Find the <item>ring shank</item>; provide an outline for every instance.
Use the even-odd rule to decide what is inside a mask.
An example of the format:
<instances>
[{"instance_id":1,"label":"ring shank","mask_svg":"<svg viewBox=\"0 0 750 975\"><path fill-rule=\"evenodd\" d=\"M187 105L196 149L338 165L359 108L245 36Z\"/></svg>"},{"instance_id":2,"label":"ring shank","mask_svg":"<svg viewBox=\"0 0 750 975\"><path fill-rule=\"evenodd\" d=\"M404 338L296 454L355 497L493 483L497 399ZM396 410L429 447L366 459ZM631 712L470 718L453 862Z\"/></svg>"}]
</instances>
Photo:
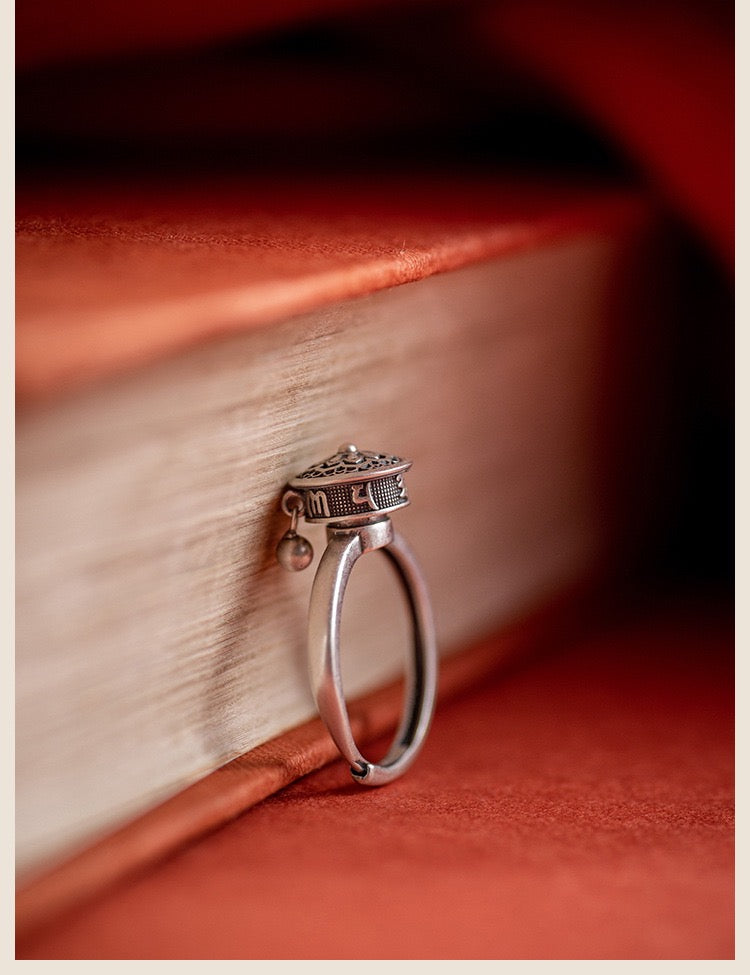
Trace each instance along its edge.
<instances>
[{"instance_id":1,"label":"ring shank","mask_svg":"<svg viewBox=\"0 0 750 975\"><path fill-rule=\"evenodd\" d=\"M353 778L361 784L374 786L388 783L402 774L414 761L425 739L434 709L437 678L437 653L433 619L426 585L411 549L393 527L389 518L357 526L328 528L329 543L321 559L312 588L310 603L308 648L311 684L319 712L338 748L350 764ZM407 667L405 705L401 721L389 751L380 763L371 763L362 756L353 738L344 695L340 662L340 630L342 607L347 584L356 561L365 553L381 548L392 565L408 599L413 629L412 656Z\"/></svg>"}]
</instances>

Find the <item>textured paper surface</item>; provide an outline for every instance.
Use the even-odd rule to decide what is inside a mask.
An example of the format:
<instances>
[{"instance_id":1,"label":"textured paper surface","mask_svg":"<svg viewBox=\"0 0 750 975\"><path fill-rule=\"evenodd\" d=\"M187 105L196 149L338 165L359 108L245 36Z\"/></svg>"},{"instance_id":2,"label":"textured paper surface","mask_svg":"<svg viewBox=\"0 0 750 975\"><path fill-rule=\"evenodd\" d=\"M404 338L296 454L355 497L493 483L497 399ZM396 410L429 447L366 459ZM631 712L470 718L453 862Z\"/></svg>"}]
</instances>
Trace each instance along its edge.
<instances>
[{"instance_id":1,"label":"textured paper surface","mask_svg":"<svg viewBox=\"0 0 750 975\"><path fill-rule=\"evenodd\" d=\"M22 416L18 423L17 552L17 831L19 866L26 868L69 850L313 713L305 663L306 614L312 571L289 576L275 563L274 548L287 523L277 508L285 480L347 440L414 458L407 482L413 504L398 515L398 525L420 558L433 595L440 647L460 644L523 612L595 567L606 530L597 465L601 459L599 410L613 295L621 292L628 242L594 235L363 298L206 347ZM407 621L396 584L374 556L357 566L345 605L344 668L349 693L360 693L399 673ZM308 532L320 555L324 532L311 527Z\"/></svg>"}]
</instances>

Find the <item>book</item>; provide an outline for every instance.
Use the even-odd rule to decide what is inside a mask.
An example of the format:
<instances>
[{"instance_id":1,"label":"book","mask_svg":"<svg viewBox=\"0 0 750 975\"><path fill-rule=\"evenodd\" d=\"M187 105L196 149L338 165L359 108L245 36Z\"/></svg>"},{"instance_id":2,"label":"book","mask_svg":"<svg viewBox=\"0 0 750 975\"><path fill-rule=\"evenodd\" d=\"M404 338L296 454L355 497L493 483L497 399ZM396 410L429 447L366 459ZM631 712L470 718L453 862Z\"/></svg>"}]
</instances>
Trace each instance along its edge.
<instances>
[{"instance_id":1,"label":"book","mask_svg":"<svg viewBox=\"0 0 750 975\"><path fill-rule=\"evenodd\" d=\"M305 666L306 615L313 568L293 576L279 569L273 551L288 524L278 506L287 480L346 441L410 458L410 505L396 519L419 559L432 592L440 651L447 653L535 609L564 589L598 573L648 529L649 510L624 511L632 458L653 459L652 385L644 380L640 343L661 294L653 273L663 241L644 202L626 192L512 184L434 185L428 181L371 186L243 187L32 188L20 198L18 231L17 612L17 866L23 882L225 764L315 714ZM384 559L359 562L346 597L342 640L347 693L356 697L397 677L409 637L408 617ZM323 530L305 529L319 557L324 546Z\"/></svg>"}]
</instances>

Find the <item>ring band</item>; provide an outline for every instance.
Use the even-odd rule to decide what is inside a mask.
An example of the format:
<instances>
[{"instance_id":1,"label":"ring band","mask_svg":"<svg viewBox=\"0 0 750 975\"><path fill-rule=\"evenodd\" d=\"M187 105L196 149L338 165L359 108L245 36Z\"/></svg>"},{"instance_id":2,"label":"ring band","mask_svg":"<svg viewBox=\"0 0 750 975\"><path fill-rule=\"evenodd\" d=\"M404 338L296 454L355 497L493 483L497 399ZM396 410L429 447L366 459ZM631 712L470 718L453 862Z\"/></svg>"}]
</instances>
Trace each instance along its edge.
<instances>
[{"instance_id":1,"label":"ring band","mask_svg":"<svg viewBox=\"0 0 750 975\"><path fill-rule=\"evenodd\" d=\"M312 588L310 603L308 648L311 685L319 712L337 746L350 765L352 776L360 785L384 785L399 776L414 762L428 731L434 707L437 677L437 655L433 620L426 586L418 565L408 545L395 531L389 517L360 526L341 528L328 526L328 545L321 559ZM413 623L413 650L406 672L406 703L401 722L389 751L380 763L369 762L362 756L352 734L342 684L340 661L340 624L343 601L348 580L355 563L364 554L381 548L393 566L407 596Z\"/></svg>"}]
</instances>

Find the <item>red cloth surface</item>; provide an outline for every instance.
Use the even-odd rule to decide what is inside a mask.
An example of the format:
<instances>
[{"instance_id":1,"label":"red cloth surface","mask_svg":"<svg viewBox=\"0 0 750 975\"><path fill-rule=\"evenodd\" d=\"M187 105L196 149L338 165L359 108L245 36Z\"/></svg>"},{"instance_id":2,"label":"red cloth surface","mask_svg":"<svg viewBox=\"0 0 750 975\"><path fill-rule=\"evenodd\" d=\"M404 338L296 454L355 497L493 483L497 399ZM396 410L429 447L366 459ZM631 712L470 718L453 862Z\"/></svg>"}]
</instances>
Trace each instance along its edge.
<instances>
[{"instance_id":1,"label":"red cloth surface","mask_svg":"<svg viewBox=\"0 0 750 975\"><path fill-rule=\"evenodd\" d=\"M338 764L300 781L208 838L19 944L19 958L728 958L733 954L732 702L727 633L679 615L671 621L610 629L509 674L440 710L424 754L404 779L381 791L362 791ZM551 0L397 5L371 0L365 12L379 11L378 41L405 69L417 61L469 106L475 97L496 102L501 129L509 62L600 129L639 167L643 185L693 225L727 266L732 250L731 20L712 2ZM104 0L84 13L76 0L24 0L18 7L18 64L28 71L94 59L81 84L95 93L86 118L62 95L52 110L25 119L32 138L54 119L53 136L98 139L105 135L111 91L97 101L97 59L142 56L339 18L344 30L368 31L351 0L285 0L270 6ZM365 130L384 116L408 70L383 87L366 73L351 111L352 70L315 87L311 73L293 76L281 87L253 67L234 95L235 76L202 94L198 123L191 127L202 70L167 103L162 88L143 114L137 108L154 82L146 59L145 78L126 138L144 130L201 134L203 121L230 132L235 113L248 125L285 133L302 119L314 135ZM433 104L418 92L398 105L407 125ZM299 77L312 95L287 116L274 93L283 87L294 109ZM427 10L422 33L402 32L402 19L413 9ZM169 283L167 268L144 261L156 292ZM73 256L103 243L97 236L74 236ZM48 234L50 265L33 265L49 285L56 241ZM454 15L428 29L431 10L452 8ZM56 359L54 322L40 344ZM388 224L386 245L407 242ZM227 252L232 263L247 257L235 243ZM295 246L299 259L310 260L310 247ZM144 252L154 244L148 235L135 243ZM101 265L84 254L83 272ZM34 285L34 301L44 300L42 284ZM247 103L261 99L260 111L248 112ZM298 169L304 179L307 159L302 151ZM181 263L174 275L189 280Z\"/></svg>"},{"instance_id":2,"label":"red cloth surface","mask_svg":"<svg viewBox=\"0 0 750 975\"><path fill-rule=\"evenodd\" d=\"M730 958L733 952L733 787L731 657L728 630L690 612L603 629L521 667L440 709L423 755L404 779L377 791L353 785L343 764L331 766L294 784L196 845L19 945L21 958Z\"/></svg>"}]
</instances>

